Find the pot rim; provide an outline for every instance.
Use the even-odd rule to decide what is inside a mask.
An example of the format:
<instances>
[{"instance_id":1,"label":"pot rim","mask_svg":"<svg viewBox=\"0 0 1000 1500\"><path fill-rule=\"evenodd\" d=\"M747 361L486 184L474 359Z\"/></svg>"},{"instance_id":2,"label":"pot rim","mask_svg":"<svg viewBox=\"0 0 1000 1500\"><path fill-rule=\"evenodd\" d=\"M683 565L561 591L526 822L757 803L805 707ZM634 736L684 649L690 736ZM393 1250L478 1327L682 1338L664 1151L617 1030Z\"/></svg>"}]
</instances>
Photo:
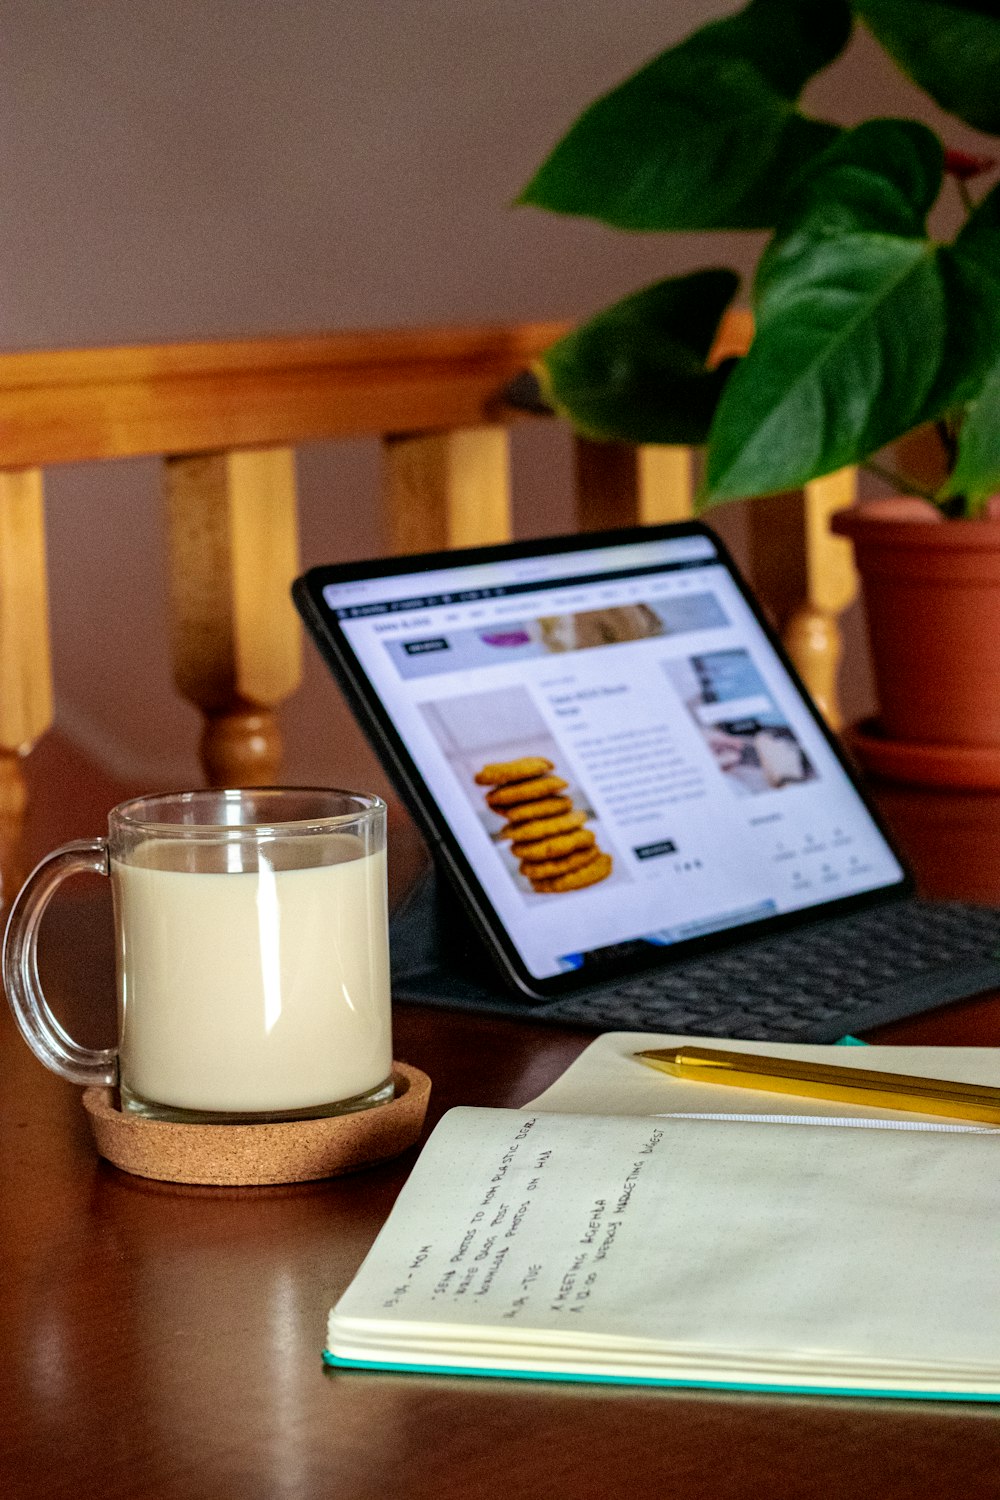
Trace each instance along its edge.
<instances>
[{"instance_id":1,"label":"pot rim","mask_svg":"<svg viewBox=\"0 0 1000 1500\"><path fill-rule=\"evenodd\" d=\"M969 551L1000 551L1000 519L951 519L938 522L923 519L887 518L866 514L863 507L839 511L831 517L831 530L858 543L922 549Z\"/></svg>"}]
</instances>

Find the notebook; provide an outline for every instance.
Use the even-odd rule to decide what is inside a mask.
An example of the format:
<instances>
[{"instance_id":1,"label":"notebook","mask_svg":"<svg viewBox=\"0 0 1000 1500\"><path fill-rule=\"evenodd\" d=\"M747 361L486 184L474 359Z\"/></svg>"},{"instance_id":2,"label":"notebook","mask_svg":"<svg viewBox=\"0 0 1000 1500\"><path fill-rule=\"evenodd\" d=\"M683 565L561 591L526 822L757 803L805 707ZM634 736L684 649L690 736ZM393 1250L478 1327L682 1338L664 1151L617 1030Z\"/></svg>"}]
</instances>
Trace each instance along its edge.
<instances>
[{"instance_id":1,"label":"notebook","mask_svg":"<svg viewBox=\"0 0 1000 1500\"><path fill-rule=\"evenodd\" d=\"M672 1112L683 1084L651 1073L670 1112L656 1115L550 1113L559 1086L523 1112L457 1108L438 1125L358 1275L330 1313L325 1360L334 1367L784 1392L974 1400L1000 1400L1000 1292L995 1272L1000 1203L999 1132L965 1125L926 1125L908 1116L903 1130L843 1113L819 1124L793 1117L797 1105L813 1111L817 1102L777 1099L778 1117L708 1118ZM995 1082L996 1066L979 1071L966 1057L952 1075ZM912 1048L894 1054L897 1065L916 1072ZM578 1089L587 1064L563 1087L563 1103ZM843 1057L854 1066L870 1059L860 1048ZM604 1038L603 1069L619 1044Z\"/></svg>"}]
</instances>

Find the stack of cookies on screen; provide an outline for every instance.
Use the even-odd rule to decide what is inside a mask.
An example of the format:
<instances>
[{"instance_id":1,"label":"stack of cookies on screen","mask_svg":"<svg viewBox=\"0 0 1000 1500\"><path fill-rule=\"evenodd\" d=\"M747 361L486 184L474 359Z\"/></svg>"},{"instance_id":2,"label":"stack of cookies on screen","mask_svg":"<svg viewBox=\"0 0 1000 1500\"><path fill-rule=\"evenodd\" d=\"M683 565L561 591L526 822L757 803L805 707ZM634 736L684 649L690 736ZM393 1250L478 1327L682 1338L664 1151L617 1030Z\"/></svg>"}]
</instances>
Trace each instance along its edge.
<instances>
[{"instance_id":1,"label":"stack of cookies on screen","mask_svg":"<svg viewBox=\"0 0 1000 1500\"><path fill-rule=\"evenodd\" d=\"M569 783L554 773L554 763L545 757L526 757L512 761L485 765L475 777L476 784L490 788L485 799L492 810L507 820L500 837L508 839L521 871L536 892L548 894L568 892L591 886L609 877L612 869L612 857L598 848L594 832L586 828L587 813L575 809L571 798L563 795Z\"/></svg>"}]
</instances>

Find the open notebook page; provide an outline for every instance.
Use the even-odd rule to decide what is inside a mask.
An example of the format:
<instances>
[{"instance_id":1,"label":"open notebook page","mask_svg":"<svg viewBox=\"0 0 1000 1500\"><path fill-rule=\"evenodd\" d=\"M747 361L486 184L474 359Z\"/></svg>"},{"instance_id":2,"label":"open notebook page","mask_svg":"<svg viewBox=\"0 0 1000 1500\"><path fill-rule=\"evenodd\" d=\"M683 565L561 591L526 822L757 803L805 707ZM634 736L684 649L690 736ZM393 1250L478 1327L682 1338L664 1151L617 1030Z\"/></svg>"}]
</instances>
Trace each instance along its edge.
<instances>
[{"instance_id":1,"label":"open notebook page","mask_svg":"<svg viewBox=\"0 0 1000 1500\"><path fill-rule=\"evenodd\" d=\"M334 1356L421 1365L588 1373L874 1389L1000 1391L1000 1286L995 1275L1000 1196L998 1143L990 1133L946 1134L767 1126L698 1120L589 1117L462 1108L450 1112L439 1125L357 1277L330 1316L329 1347Z\"/></svg>"}]
</instances>

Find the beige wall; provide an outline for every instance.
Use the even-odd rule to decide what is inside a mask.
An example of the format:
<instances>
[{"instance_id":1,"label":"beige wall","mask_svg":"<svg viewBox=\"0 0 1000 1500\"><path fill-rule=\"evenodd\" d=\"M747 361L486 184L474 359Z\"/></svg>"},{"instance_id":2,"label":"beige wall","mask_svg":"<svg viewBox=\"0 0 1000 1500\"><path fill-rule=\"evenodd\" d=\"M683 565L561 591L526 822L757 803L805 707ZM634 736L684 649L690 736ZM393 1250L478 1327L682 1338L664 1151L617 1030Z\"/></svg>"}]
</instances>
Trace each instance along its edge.
<instances>
[{"instance_id":1,"label":"beige wall","mask_svg":"<svg viewBox=\"0 0 1000 1500\"><path fill-rule=\"evenodd\" d=\"M373 6L331 0L6 0L0 50L0 342L8 348L84 345L277 330L577 316L655 277L713 261L749 268L758 242L752 235L632 237L506 205L579 106L700 21L735 8L717 0L503 0L387 0ZM53 472L48 485L52 604L59 721L110 768L154 783L194 780L196 716L173 695L166 647L156 464L144 462ZM372 512L378 454L365 443L301 451L303 562L307 565L370 553L382 543ZM289 777L382 786L382 779L310 648L305 686L286 714ZM518 434L515 455L518 516L522 532L568 527L568 454L558 436L534 430ZM814 89L815 107L843 120L910 109L915 96L866 42ZM866 699L861 636L853 630L849 699L857 709ZM946 129L957 144L969 135L956 125Z\"/></svg>"}]
</instances>

